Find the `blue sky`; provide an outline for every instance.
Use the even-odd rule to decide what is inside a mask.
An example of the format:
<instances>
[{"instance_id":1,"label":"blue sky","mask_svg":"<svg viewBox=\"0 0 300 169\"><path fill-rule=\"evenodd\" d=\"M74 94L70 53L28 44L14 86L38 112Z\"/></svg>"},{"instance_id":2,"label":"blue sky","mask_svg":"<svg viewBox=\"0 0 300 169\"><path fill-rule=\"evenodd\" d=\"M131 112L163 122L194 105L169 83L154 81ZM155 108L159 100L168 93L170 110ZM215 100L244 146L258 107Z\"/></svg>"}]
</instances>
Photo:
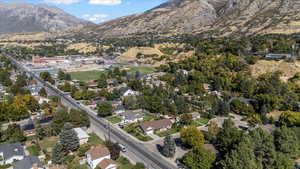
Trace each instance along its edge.
<instances>
[{"instance_id":1,"label":"blue sky","mask_svg":"<svg viewBox=\"0 0 300 169\"><path fill-rule=\"evenodd\" d=\"M104 22L119 17L137 13L141 13L154 7L168 0L3 0L6 2L10 2L14 1L21 2L27 2L37 4L47 4L52 6L56 6L64 10L69 13L81 18L97 23Z\"/></svg>"}]
</instances>

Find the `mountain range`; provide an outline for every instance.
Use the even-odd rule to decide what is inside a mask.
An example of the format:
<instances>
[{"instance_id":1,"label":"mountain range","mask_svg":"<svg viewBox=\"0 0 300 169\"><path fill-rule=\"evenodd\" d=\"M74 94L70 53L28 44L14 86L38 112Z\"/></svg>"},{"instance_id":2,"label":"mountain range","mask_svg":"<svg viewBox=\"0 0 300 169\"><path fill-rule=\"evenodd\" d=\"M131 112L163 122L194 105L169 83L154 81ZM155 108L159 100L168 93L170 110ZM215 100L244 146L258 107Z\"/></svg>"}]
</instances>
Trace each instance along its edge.
<instances>
[{"instance_id":1,"label":"mountain range","mask_svg":"<svg viewBox=\"0 0 300 169\"><path fill-rule=\"evenodd\" d=\"M99 24L93 24L68 14L57 8L44 5L35 5L20 3L0 3L0 33L23 32L32 32L61 30L72 27L79 26L83 26L82 28L65 31L65 34L84 35L93 35L93 37L117 37L143 33L152 33L183 34L206 33L212 33L218 36L223 36L235 34L242 35L247 35L259 33L293 33L300 32L300 0L171 0L143 13L126 16L103 23Z\"/></svg>"},{"instance_id":2,"label":"mountain range","mask_svg":"<svg viewBox=\"0 0 300 169\"><path fill-rule=\"evenodd\" d=\"M99 25L95 25L87 27L84 29L96 32L100 36L120 36L139 33L152 32L167 32L175 34L178 33L190 33L213 32L220 36L235 34L243 34L241 35L260 33L294 33L300 31L300 0L171 0L141 14L136 14L119 18Z\"/></svg>"},{"instance_id":3,"label":"mountain range","mask_svg":"<svg viewBox=\"0 0 300 169\"><path fill-rule=\"evenodd\" d=\"M76 17L69 14L58 8L46 5L35 5L27 3L13 2L9 3L1 2L0 0L0 34L9 33L37 32L50 31L56 31L61 30L72 27L81 26L91 25L92 23Z\"/></svg>"}]
</instances>

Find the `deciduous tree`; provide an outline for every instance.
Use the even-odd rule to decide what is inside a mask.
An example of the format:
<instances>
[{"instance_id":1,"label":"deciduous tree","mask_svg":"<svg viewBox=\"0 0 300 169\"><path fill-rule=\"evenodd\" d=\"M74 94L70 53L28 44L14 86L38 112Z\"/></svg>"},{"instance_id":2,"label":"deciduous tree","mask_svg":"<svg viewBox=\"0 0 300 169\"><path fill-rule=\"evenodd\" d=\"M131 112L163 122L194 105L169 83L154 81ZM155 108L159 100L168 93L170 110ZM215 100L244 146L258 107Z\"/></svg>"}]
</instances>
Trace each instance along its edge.
<instances>
[{"instance_id":1,"label":"deciduous tree","mask_svg":"<svg viewBox=\"0 0 300 169\"><path fill-rule=\"evenodd\" d=\"M197 148L201 147L204 143L205 142L203 133L200 131L194 126L190 126L181 129L180 134L181 140L189 146L194 147L192 148Z\"/></svg>"}]
</instances>

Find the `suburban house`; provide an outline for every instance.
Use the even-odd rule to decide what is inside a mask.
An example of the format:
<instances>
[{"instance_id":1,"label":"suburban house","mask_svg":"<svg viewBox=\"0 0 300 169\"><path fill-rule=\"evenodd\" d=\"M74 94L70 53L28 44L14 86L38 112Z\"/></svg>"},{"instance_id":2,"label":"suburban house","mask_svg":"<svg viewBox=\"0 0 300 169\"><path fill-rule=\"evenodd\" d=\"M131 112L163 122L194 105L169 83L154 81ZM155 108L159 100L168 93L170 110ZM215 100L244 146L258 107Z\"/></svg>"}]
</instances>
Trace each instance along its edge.
<instances>
[{"instance_id":1,"label":"suburban house","mask_svg":"<svg viewBox=\"0 0 300 169\"><path fill-rule=\"evenodd\" d=\"M0 147L0 164L2 165L7 164L11 164L16 160L23 160L25 155L24 149L20 142L16 142L18 143L6 144L1 144Z\"/></svg>"},{"instance_id":2,"label":"suburban house","mask_svg":"<svg viewBox=\"0 0 300 169\"><path fill-rule=\"evenodd\" d=\"M75 133L76 131L77 136L79 139L80 146L81 145L86 144L87 143L90 136L81 128L74 128Z\"/></svg>"},{"instance_id":3,"label":"suburban house","mask_svg":"<svg viewBox=\"0 0 300 169\"><path fill-rule=\"evenodd\" d=\"M165 131L171 128L173 123L172 122L170 119L162 119L164 120L160 120L147 122L142 123L139 125L142 130L145 134L152 134L156 131L161 131L159 132Z\"/></svg>"},{"instance_id":4,"label":"suburban house","mask_svg":"<svg viewBox=\"0 0 300 169\"><path fill-rule=\"evenodd\" d=\"M125 111L123 104L122 106L122 102L120 101L110 101L107 103L110 103L112 105L114 114L120 114L124 109Z\"/></svg>"},{"instance_id":5,"label":"suburban house","mask_svg":"<svg viewBox=\"0 0 300 169\"><path fill-rule=\"evenodd\" d=\"M117 169L118 167L116 163L114 161L110 159L105 159L101 161L98 165L98 167L100 167L102 169Z\"/></svg>"},{"instance_id":6,"label":"suburban house","mask_svg":"<svg viewBox=\"0 0 300 169\"><path fill-rule=\"evenodd\" d=\"M120 92L123 97L132 96L138 96L139 94L139 92L137 91L135 91L131 89L128 87L124 87L120 89Z\"/></svg>"},{"instance_id":7,"label":"suburban house","mask_svg":"<svg viewBox=\"0 0 300 169\"><path fill-rule=\"evenodd\" d=\"M35 156L33 156L29 155L31 156L25 156L23 160L17 161L13 164L13 169L44 169L43 165L40 160Z\"/></svg>"},{"instance_id":8,"label":"suburban house","mask_svg":"<svg viewBox=\"0 0 300 169\"><path fill-rule=\"evenodd\" d=\"M36 96L34 97L38 102L39 104L48 103L50 102L50 99L40 96Z\"/></svg>"},{"instance_id":9,"label":"suburban house","mask_svg":"<svg viewBox=\"0 0 300 169\"><path fill-rule=\"evenodd\" d=\"M144 114L143 110L133 110L135 111L128 110L121 114L122 121L120 122L123 124L135 123L136 122L142 121L144 120L144 116L145 112Z\"/></svg>"},{"instance_id":10,"label":"suburban house","mask_svg":"<svg viewBox=\"0 0 300 169\"><path fill-rule=\"evenodd\" d=\"M51 115L40 115L42 116L38 117L38 122L41 126L45 126L49 124L50 124L51 120L52 122L53 116Z\"/></svg>"},{"instance_id":11,"label":"suburban house","mask_svg":"<svg viewBox=\"0 0 300 169\"><path fill-rule=\"evenodd\" d=\"M266 54L265 57L265 58L272 59L281 59L290 58L293 56L290 54L278 54L268 53L270 54Z\"/></svg>"},{"instance_id":12,"label":"suburban house","mask_svg":"<svg viewBox=\"0 0 300 169\"><path fill-rule=\"evenodd\" d=\"M41 88L35 85L31 85L33 86L25 86L24 88L29 90L32 96L38 96L39 94L39 92Z\"/></svg>"},{"instance_id":13,"label":"suburban house","mask_svg":"<svg viewBox=\"0 0 300 169\"><path fill-rule=\"evenodd\" d=\"M193 112L191 113L190 113L193 119L194 120L202 118L201 117L199 112Z\"/></svg>"},{"instance_id":14,"label":"suburban house","mask_svg":"<svg viewBox=\"0 0 300 169\"><path fill-rule=\"evenodd\" d=\"M88 88L97 88L98 87L98 83L97 80L92 80L88 82L87 85Z\"/></svg>"},{"instance_id":15,"label":"suburban house","mask_svg":"<svg viewBox=\"0 0 300 169\"><path fill-rule=\"evenodd\" d=\"M27 136L32 136L36 134L36 130L35 125L32 119L28 120L26 123L22 124L21 125L21 129L25 132L23 133Z\"/></svg>"},{"instance_id":16,"label":"suburban house","mask_svg":"<svg viewBox=\"0 0 300 169\"><path fill-rule=\"evenodd\" d=\"M86 156L87 162L89 166L93 169L95 169L98 165L101 162L106 159L111 159L111 156L109 151L107 147L99 146L95 147L91 147L91 148L88 152L87 150Z\"/></svg>"}]
</instances>

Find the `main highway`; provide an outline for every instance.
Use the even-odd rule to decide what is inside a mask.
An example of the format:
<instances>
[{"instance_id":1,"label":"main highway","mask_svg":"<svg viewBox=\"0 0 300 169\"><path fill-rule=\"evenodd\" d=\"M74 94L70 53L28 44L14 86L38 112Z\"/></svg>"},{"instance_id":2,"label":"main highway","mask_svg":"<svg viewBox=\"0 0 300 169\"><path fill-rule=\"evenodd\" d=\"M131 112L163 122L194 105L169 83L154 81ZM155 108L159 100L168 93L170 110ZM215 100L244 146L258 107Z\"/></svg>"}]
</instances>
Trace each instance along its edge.
<instances>
[{"instance_id":1,"label":"main highway","mask_svg":"<svg viewBox=\"0 0 300 169\"><path fill-rule=\"evenodd\" d=\"M152 169L177 169L178 167L168 161L159 155L155 153L150 151L141 143L132 138L125 133L120 129L112 125L108 125L109 123L105 120L99 117L92 111L84 106L77 103L76 100L65 94L49 83L42 80L35 74L24 67L16 60L10 56L6 55L5 56L10 59L13 64L21 71L24 72L36 80L40 84L44 87L49 91L60 97L69 107L84 111L87 113L90 118L91 124L93 127L94 132L101 132L107 135L113 140L118 142L126 146L128 153L134 155L135 161L144 163L147 168Z\"/></svg>"}]
</instances>

